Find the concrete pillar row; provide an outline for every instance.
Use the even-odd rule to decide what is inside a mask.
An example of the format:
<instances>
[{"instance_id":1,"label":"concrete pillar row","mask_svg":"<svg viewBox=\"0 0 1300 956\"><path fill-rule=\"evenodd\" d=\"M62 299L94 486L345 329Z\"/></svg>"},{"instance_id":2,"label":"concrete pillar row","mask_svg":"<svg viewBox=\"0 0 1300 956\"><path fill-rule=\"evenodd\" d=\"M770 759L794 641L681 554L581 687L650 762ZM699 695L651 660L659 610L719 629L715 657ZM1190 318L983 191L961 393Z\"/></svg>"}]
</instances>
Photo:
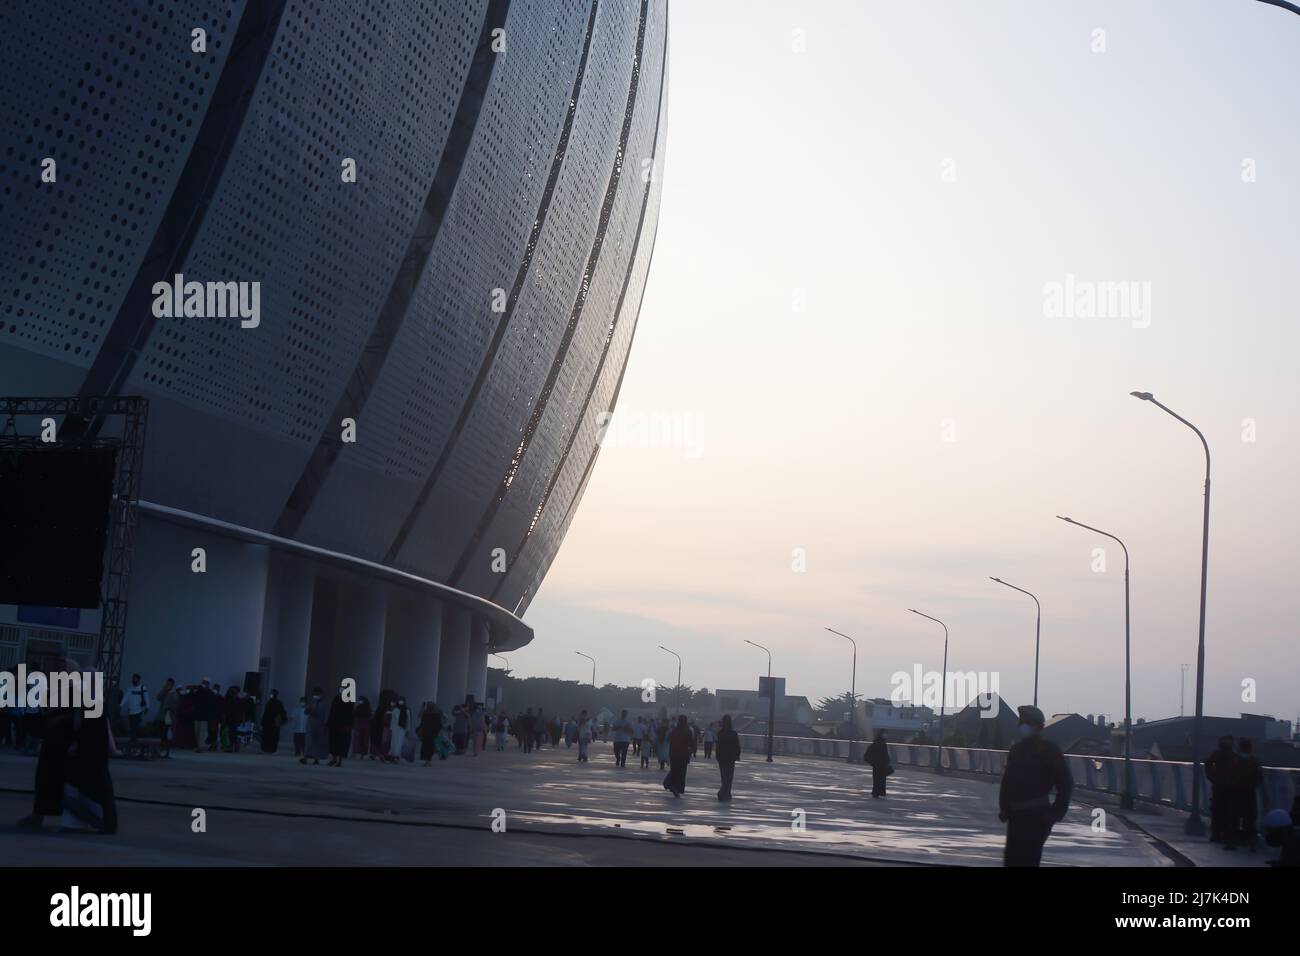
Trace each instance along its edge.
<instances>
[{"instance_id":1,"label":"concrete pillar row","mask_svg":"<svg viewBox=\"0 0 1300 956\"><path fill-rule=\"evenodd\" d=\"M264 696L273 688L279 690L281 700L289 707L308 691L306 685L311 626L316 577L315 568L306 562L289 556L279 555L272 558L276 573L277 599L273 602L269 593L262 645L262 656L270 658L270 687L264 689Z\"/></svg>"},{"instance_id":2,"label":"concrete pillar row","mask_svg":"<svg viewBox=\"0 0 1300 956\"><path fill-rule=\"evenodd\" d=\"M473 616L469 610L455 605L445 605L437 682L438 692L436 702L445 714L449 714L454 705L463 703L466 692Z\"/></svg>"},{"instance_id":3,"label":"concrete pillar row","mask_svg":"<svg viewBox=\"0 0 1300 956\"><path fill-rule=\"evenodd\" d=\"M468 658L466 694L473 694L476 701L481 703L486 697L487 666L490 644L490 625L486 618L475 616L472 623Z\"/></svg>"},{"instance_id":4,"label":"concrete pillar row","mask_svg":"<svg viewBox=\"0 0 1300 956\"><path fill-rule=\"evenodd\" d=\"M208 679L225 687L243 685L246 672L259 670L270 552L265 545L245 543L141 514L137 530L129 591L129 614L126 629L122 672L124 681L134 672L139 672L152 693L169 677L182 684ZM203 570L196 570L195 548L203 548Z\"/></svg>"},{"instance_id":5,"label":"concrete pillar row","mask_svg":"<svg viewBox=\"0 0 1300 956\"><path fill-rule=\"evenodd\" d=\"M442 602L424 597L412 596L390 602L384 654L383 687L393 689L405 696L409 705L418 711L420 704L437 699L443 618L445 611Z\"/></svg>"},{"instance_id":6,"label":"concrete pillar row","mask_svg":"<svg viewBox=\"0 0 1300 956\"><path fill-rule=\"evenodd\" d=\"M382 583L358 581L345 583L340 590L335 629L334 660L336 673L329 679L335 689L344 678L354 678L358 696L367 696L376 701L381 690L388 604L388 590ZM327 687L326 694L333 692Z\"/></svg>"}]
</instances>

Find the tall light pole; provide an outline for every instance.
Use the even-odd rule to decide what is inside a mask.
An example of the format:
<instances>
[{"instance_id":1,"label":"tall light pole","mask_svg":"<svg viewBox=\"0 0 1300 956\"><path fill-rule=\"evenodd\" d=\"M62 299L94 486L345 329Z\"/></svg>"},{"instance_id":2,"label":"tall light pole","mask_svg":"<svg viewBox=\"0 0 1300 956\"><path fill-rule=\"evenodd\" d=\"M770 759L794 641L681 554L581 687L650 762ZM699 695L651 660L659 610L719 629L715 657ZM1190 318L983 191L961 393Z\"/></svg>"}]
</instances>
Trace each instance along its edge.
<instances>
[{"instance_id":1,"label":"tall light pole","mask_svg":"<svg viewBox=\"0 0 1300 956\"><path fill-rule=\"evenodd\" d=\"M1035 649L1035 659L1033 704L1037 708L1038 702L1039 655L1040 649L1041 613L1041 605L1037 597L1029 591L1008 583L997 577L990 577L991 580L1027 595L1034 599L1037 607Z\"/></svg>"},{"instance_id":2,"label":"tall light pole","mask_svg":"<svg viewBox=\"0 0 1300 956\"><path fill-rule=\"evenodd\" d=\"M593 721L595 716L594 712L596 700L596 663L595 658L582 652L575 651L576 655L586 658L592 662L593 703L592 702L593 712Z\"/></svg>"},{"instance_id":3,"label":"tall light pole","mask_svg":"<svg viewBox=\"0 0 1300 956\"><path fill-rule=\"evenodd\" d=\"M676 657L678 662L678 667L677 684L674 690L674 706L677 713L681 713L679 698L681 682L682 660L679 654L659 644L660 649Z\"/></svg>"},{"instance_id":4,"label":"tall light pole","mask_svg":"<svg viewBox=\"0 0 1300 956\"><path fill-rule=\"evenodd\" d=\"M1121 539L1110 533L1063 516L1057 515L1058 519L1109 538L1120 544L1125 557L1125 572L1124 576L1125 596L1125 747L1124 770L1125 782L1121 802L1122 808L1133 809L1134 803L1131 757L1132 734L1131 711L1130 623L1130 593L1129 554L1126 546Z\"/></svg>"},{"instance_id":5,"label":"tall light pole","mask_svg":"<svg viewBox=\"0 0 1300 956\"><path fill-rule=\"evenodd\" d=\"M494 652L492 652L492 656L496 656L502 659L505 663L507 673L510 669L510 667L507 656Z\"/></svg>"},{"instance_id":6,"label":"tall light pole","mask_svg":"<svg viewBox=\"0 0 1300 956\"><path fill-rule=\"evenodd\" d=\"M948 650L948 630L944 622L914 609L909 609L909 611L941 625L945 633L943 664L943 669L940 692L941 706L940 715L938 752L935 773L944 773L942 762L943 736L943 725L946 701L946 666Z\"/></svg>"},{"instance_id":7,"label":"tall light pole","mask_svg":"<svg viewBox=\"0 0 1300 956\"><path fill-rule=\"evenodd\" d=\"M1196 426L1154 398L1153 393L1133 391L1131 395L1156 406L1192 430L1201 441L1205 455L1205 470L1199 626L1197 665L1196 692L1192 742L1193 753L1192 810L1184 825L1184 831L1187 835L1204 836L1205 827L1199 812L1201 783L1200 737L1203 713L1205 628L1208 558L1208 543L1210 508L1210 453L1206 439Z\"/></svg>"},{"instance_id":8,"label":"tall light pole","mask_svg":"<svg viewBox=\"0 0 1300 956\"><path fill-rule=\"evenodd\" d=\"M829 627L824 628L831 633L844 638L851 643L853 650L853 658L850 699L850 745L848 749L848 762L853 763L853 746L856 739L856 642L849 636Z\"/></svg>"},{"instance_id":9,"label":"tall light pole","mask_svg":"<svg viewBox=\"0 0 1300 956\"><path fill-rule=\"evenodd\" d=\"M772 679L771 668L771 653L769 649L751 640L745 639L745 642L765 651L768 657L768 690L769 700L768 743L767 762L773 762L773 750L775 707L775 690Z\"/></svg>"},{"instance_id":10,"label":"tall light pole","mask_svg":"<svg viewBox=\"0 0 1300 956\"><path fill-rule=\"evenodd\" d=\"M1189 665L1185 663L1181 665L1180 694L1180 717L1185 716L1185 681L1187 672Z\"/></svg>"}]
</instances>

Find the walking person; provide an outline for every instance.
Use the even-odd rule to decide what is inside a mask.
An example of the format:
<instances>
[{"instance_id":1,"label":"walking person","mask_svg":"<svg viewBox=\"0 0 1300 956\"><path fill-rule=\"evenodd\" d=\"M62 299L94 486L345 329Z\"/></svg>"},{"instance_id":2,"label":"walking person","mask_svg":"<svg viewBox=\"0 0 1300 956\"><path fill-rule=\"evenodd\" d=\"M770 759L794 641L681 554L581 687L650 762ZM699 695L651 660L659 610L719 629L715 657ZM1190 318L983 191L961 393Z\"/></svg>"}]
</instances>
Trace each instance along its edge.
<instances>
[{"instance_id":1,"label":"walking person","mask_svg":"<svg viewBox=\"0 0 1300 956\"><path fill-rule=\"evenodd\" d=\"M619 718L615 720L612 730L613 736L613 747L617 767L625 768L629 748L634 737L634 727L628 719L628 711L623 709Z\"/></svg>"},{"instance_id":2,"label":"walking person","mask_svg":"<svg viewBox=\"0 0 1300 956\"><path fill-rule=\"evenodd\" d=\"M341 687L330 704L328 719L329 750L330 758L328 766L341 767L344 759L347 757L352 736L354 731L355 703L345 698L346 687Z\"/></svg>"},{"instance_id":3,"label":"walking person","mask_svg":"<svg viewBox=\"0 0 1300 956\"><path fill-rule=\"evenodd\" d=\"M420 757L424 765L429 767L436 750L437 739L442 729L442 717L435 704L427 701L423 706L417 731L420 741Z\"/></svg>"},{"instance_id":4,"label":"walking person","mask_svg":"<svg viewBox=\"0 0 1300 956\"><path fill-rule=\"evenodd\" d=\"M668 761L668 748L669 726L667 718L665 717L660 720L655 733L656 752L658 756L659 764L659 770L664 770Z\"/></svg>"},{"instance_id":5,"label":"walking person","mask_svg":"<svg viewBox=\"0 0 1300 956\"><path fill-rule=\"evenodd\" d=\"M505 750L510 727L510 723L505 711L498 712L494 728L496 739L496 748L498 752Z\"/></svg>"},{"instance_id":6,"label":"walking person","mask_svg":"<svg viewBox=\"0 0 1300 956\"><path fill-rule=\"evenodd\" d=\"M1231 782L1232 828L1235 842L1243 842L1253 854L1258 851L1258 817L1259 793L1263 783L1263 771L1261 763L1253 754L1253 742L1247 738L1240 738L1237 743L1238 759L1235 768L1234 778Z\"/></svg>"},{"instance_id":7,"label":"walking person","mask_svg":"<svg viewBox=\"0 0 1300 956\"><path fill-rule=\"evenodd\" d=\"M412 716L404 698L398 697L393 708L390 713L390 721L391 731L389 752L387 758L389 762L398 763L403 759L414 760L414 739L408 756L407 743L407 738L414 730Z\"/></svg>"},{"instance_id":8,"label":"walking person","mask_svg":"<svg viewBox=\"0 0 1300 956\"><path fill-rule=\"evenodd\" d=\"M452 738L456 755L464 755L467 747L469 730L469 719L462 704L453 705L452 718Z\"/></svg>"},{"instance_id":9,"label":"walking person","mask_svg":"<svg viewBox=\"0 0 1300 956\"><path fill-rule=\"evenodd\" d=\"M640 758L640 769L646 769L650 768L650 761L654 747L654 733L653 724L647 720L641 726L641 738L639 750Z\"/></svg>"},{"instance_id":10,"label":"walking person","mask_svg":"<svg viewBox=\"0 0 1300 956\"><path fill-rule=\"evenodd\" d=\"M1211 811L1210 842L1223 842L1226 848L1234 850L1233 829L1233 783L1237 774L1238 755L1233 751L1233 736L1225 735L1219 738L1218 749L1204 760L1204 772L1211 785Z\"/></svg>"},{"instance_id":11,"label":"walking person","mask_svg":"<svg viewBox=\"0 0 1300 956\"><path fill-rule=\"evenodd\" d=\"M265 753L276 753L279 745L281 728L288 718L283 703L279 700L278 690L273 689L263 710L261 724L261 750Z\"/></svg>"},{"instance_id":12,"label":"walking person","mask_svg":"<svg viewBox=\"0 0 1300 956\"><path fill-rule=\"evenodd\" d=\"M374 716L372 707L367 697L363 696L357 701L354 713L354 719L352 731L352 752L354 756L374 758L371 747L372 736L371 731L371 726Z\"/></svg>"},{"instance_id":13,"label":"walking person","mask_svg":"<svg viewBox=\"0 0 1300 956\"><path fill-rule=\"evenodd\" d=\"M300 762L305 762L306 744L306 738L309 726L309 717L306 696L300 698L293 717L293 734L294 756L300 758Z\"/></svg>"},{"instance_id":14,"label":"walking person","mask_svg":"<svg viewBox=\"0 0 1300 956\"><path fill-rule=\"evenodd\" d=\"M717 734L717 746L716 757L720 771L721 783L717 796L720 801L726 802L732 800L732 789L736 763L741 755L741 744L739 736L733 729L730 714L722 716L720 729Z\"/></svg>"},{"instance_id":15,"label":"walking person","mask_svg":"<svg viewBox=\"0 0 1300 956\"><path fill-rule=\"evenodd\" d=\"M130 744L136 744L140 726L149 708L149 700L148 691L142 680L141 675L137 673L132 675L130 687L125 692L122 703L122 707L128 719L129 736L128 740Z\"/></svg>"},{"instance_id":16,"label":"walking person","mask_svg":"<svg viewBox=\"0 0 1300 956\"><path fill-rule=\"evenodd\" d=\"M665 788L670 790L676 798L680 797L686 789L686 772L693 748L693 735L689 727L686 715L679 715L677 723L668 738L667 744L670 769L665 781Z\"/></svg>"},{"instance_id":17,"label":"walking person","mask_svg":"<svg viewBox=\"0 0 1300 956\"><path fill-rule=\"evenodd\" d=\"M578 722L577 736L579 747L578 762L589 762L589 748L593 734L593 723L584 709L579 715Z\"/></svg>"},{"instance_id":18,"label":"walking person","mask_svg":"<svg viewBox=\"0 0 1300 956\"><path fill-rule=\"evenodd\" d=\"M999 797L999 819L1008 824L1003 865L1036 867L1040 865L1043 846L1054 824L1063 819L1068 809L1073 782L1060 747L1041 736L1045 721L1042 711L1030 704L1019 707L1018 741L1009 750L1001 782ZM1055 801L1048 799L1053 788L1056 792Z\"/></svg>"},{"instance_id":19,"label":"walking person","mask_svg":"<svg viewBox=\"0 0 1300 956\"><path fill-rule=\"evenodd\" d=\"M72 740L68 752L62 800L63 813L60 829L66 832L88 832L111 835L117 833L118 823L112 781L108 766L109 757L122 755L118 751L106 716L88 717L81 711L72 711L71 716Z\"/></svg>"},{"instance_id":20,"label":"walking person","mask_svg":"<svg viewBox=\"0 0 1300 956\"><path fill-rule=\"evenodd\" d=\"M176 688L175 679L168 677L156 698L159 705L161 726L160 737L160 755L165 758L170 756L170 751L175 738L175 729L179 721L180 701L180 694Z\"/></svg>"},{"instance_id":21,"label":"walking person","mask_svg":"<svg viewBox=\"0 0 1300 956\"><path fill-rule=\"evenodd\" d=\"M714 723L710 722L704 732L703 742L704 752L704 756L706 760L712 758L712 754L717 737L716 727Z\"/></svg>"},{"instance_id":22,"label":"walking person","mask_svg":"<svg viewBox=\"0 0 1300 956\"><path fill-rule=\"evenodd\" d=\"M314 687L308 707L308 727L305 745L304 754L299 763L306 764L311 759L313 765L319 765L321 757L329 755L328 703L323 700L323 693L321 687Z\"/></svg>"},{"instance_id":23,"label":"walking person","mask_svg":"<svg viewBox=\"0 0 1300 956\"><path fill-rule=\"evenodd\" d=\"M873 742L866 750L864 754L864 762L870 765L872 769L872 799L886 797L886 784L887 776L893 773L888 747L885 738L885 731L881 730L877 734Z\"/></svg>"}]
</instances>

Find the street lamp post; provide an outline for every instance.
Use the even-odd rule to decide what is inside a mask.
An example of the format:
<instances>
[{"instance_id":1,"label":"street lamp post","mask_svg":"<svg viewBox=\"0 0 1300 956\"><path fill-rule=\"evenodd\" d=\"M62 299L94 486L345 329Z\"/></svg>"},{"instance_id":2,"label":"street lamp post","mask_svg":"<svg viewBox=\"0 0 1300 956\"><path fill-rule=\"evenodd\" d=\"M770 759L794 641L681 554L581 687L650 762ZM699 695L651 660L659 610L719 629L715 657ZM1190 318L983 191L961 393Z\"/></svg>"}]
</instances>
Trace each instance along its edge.
<instances>
[{"instance_id":1,"label":"street lamp post","mask_svg":"<svg viewBox=\"0 0 1300 956\"><path fill-rule=\"evenodd\" d=\"M856 642L849 636L829 627L824 628L831 633L843 637L851 643L853 650L853 657L850 698L850 736L848 752L848 762L853 763L853 747L856 737Z\"/></svg>"},{"instance_id":2,"label":"street lamp post","mask_svg":"<svg viewBox=\"0 0 1300 956\"><path fill-rule=\"evenodd\" d=\"M593 721L595 714L594 714L596 699L596 662L595 658L582 652L574 652L579 656L581 656L592 662L593 704L592 702L593 712Z\"/></svg>"},{"instance_id":3,"label":"street lamp post","mask_svg":"<svg viewBox=\"0 0 1300 956\"><path fill-rule=\"evenodd\" d=\"M1192 810L1184 825L1184 832L1188 835L1202 836L1205 832L1205 827L1199 812L1201 785L1200 735L1202 726L1203 708L1205 629L1208 560L1208 544L1211 482L1210 477L1210 453L1206 439L1196 426L1154 398L1153 393L1133 391L1131 395L1156 406L1192 430L1201 441L1205 455L1205 470L1199 626L1196 684L1195 715L1193 723L1192 748L1193 765L1192 770Z\"/></svg>"},{"instance_id":4,"label":"street lamp post","mask_svg":"<svg viewBox=\"0 0 1300 956\"><path fill-rule=\"evenodd\" d=\"M1122 808L1133 809L1134 803L1131 757L1132 732L1131 711L1130 623L1130 593L1129 554L1123 541L1115 535L1076 521L1068 517L1057 515L1059 519L1110 538L1120 544L1125 557L1125 745L1124 771L1125 781L1121 802Z\"/></svg>"},{"instance_id":5,"label":"street lamp post","mask_svg":"<svg viewBox=\"0 0 1300 956\"><path fill-rule=\"evenodd\" d=\"M494 652L493 651L492 656L496 656L502 659L505 663L507 673L510 669L510 667L507 656Z\"/></svg>"},{"instance_id":6,"label":"street lamp post","mask_svg":"<svg viewBox=\"0 0 1300 956\"><path fill-rule=\"evenodd\" d=\"M1008 583L997 577L990 577L990 580L1025 594L1034 599L1037 607L1035 649L1035 659L1033 703L1036 708L1038 704L1038 687L1041 620L1041 605L1037 597L1029 591Z\"/></svg>"},{"instance_id":7,"label":"street lamp post","mask_svg":"<svg viewBox=\"0 0 1300 956\"><path fill-rule=\"evenodd\" d=\"M677 683L674 690L674 707L679 715L681 712L679 696L681 684L682 660L679 654L659 644L660 649L676 657L678 662L678 666Z\"/></svg>"},{"instance_id":8,"label":"street lamp post","mask_svg":"<svg viewBox=\"0 0 1300 956\"><path fill-rule=\"evenodd\" d=\"M769 708L767 762L773 762L773 750L775 707L775 690L772 679L771 666L771 653L769 649L751 640L745 639L745 642L765 651L768 657L768 684Z\"/></svg>"},{"instance_id":9,"label":"street lamp post","mask_svg":"<svg viewBox=\"0 0 1300 956\"><path fill-rule=\"evenodd\" d=\"M943 727L946 699L946 666L948 651L948 630L944 622L914 609L907 609L911 612L940 624L943 628L945 636L943 662L943 669L940 692L941 707L940 712L939 739L935 773L944 773L942 761L943 737Z\"/></svg>"}]
</instances>

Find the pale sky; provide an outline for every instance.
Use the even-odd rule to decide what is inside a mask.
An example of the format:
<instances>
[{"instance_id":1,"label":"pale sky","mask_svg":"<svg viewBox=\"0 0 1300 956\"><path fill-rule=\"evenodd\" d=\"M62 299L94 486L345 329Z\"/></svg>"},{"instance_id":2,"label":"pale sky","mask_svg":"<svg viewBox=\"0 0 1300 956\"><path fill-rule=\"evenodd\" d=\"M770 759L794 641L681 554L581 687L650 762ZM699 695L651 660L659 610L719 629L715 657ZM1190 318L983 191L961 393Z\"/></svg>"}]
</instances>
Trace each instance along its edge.
<instances>
[{"instance_id":1,"label":"pale sky","mask_svg":"<svg viewBox=\"0 0 1300 956\"><path fill-rule=\"evenodd\" d=\"M992 670L1013 707L1032 697L1034 602L987 579L993 574L1037 593L1044 606L1039 704L1048 712L1123 714L1123 557L1113 543L1053 519L1059 512L1120 535L1131 550L1134 718L1178 714L1181 664L1187 663L1186 712L1194 708L1204 454L1193 432L1128 392L1146 389L1205 431L1214 458L1207 628L1206 713L1262 712L1293 720L1300 709L1297 483L1297 252L1300 245L1300 17L1250 0L1124 0L1120 2L895 0L678 0L671 4L667 141L658 243L618 414L676 416L679 448L636 448L633 428L604 450L565 543L527 616L538 637L509 658L515 674L591 679L579 649L598 658L598 682L674 681L677 663L658 644L681 653L688 685L753 688L767 660L743 638L769 645L790 692L815 699L849 690L850 648L828 625L858 639L857 691L885 697L894 671L941 668L942 629L905 611L914 606L949 623L949 670ZM1133 316L1048 316L1045 286L1122 281L1150 294ZM1243 703L1242 681L1255 680L1257 700ZM1094 571L1094 549L1105 547L1106 571ZM794 549L806 552L806 572L793 571Z\"/></svg>"}]
</instances>

